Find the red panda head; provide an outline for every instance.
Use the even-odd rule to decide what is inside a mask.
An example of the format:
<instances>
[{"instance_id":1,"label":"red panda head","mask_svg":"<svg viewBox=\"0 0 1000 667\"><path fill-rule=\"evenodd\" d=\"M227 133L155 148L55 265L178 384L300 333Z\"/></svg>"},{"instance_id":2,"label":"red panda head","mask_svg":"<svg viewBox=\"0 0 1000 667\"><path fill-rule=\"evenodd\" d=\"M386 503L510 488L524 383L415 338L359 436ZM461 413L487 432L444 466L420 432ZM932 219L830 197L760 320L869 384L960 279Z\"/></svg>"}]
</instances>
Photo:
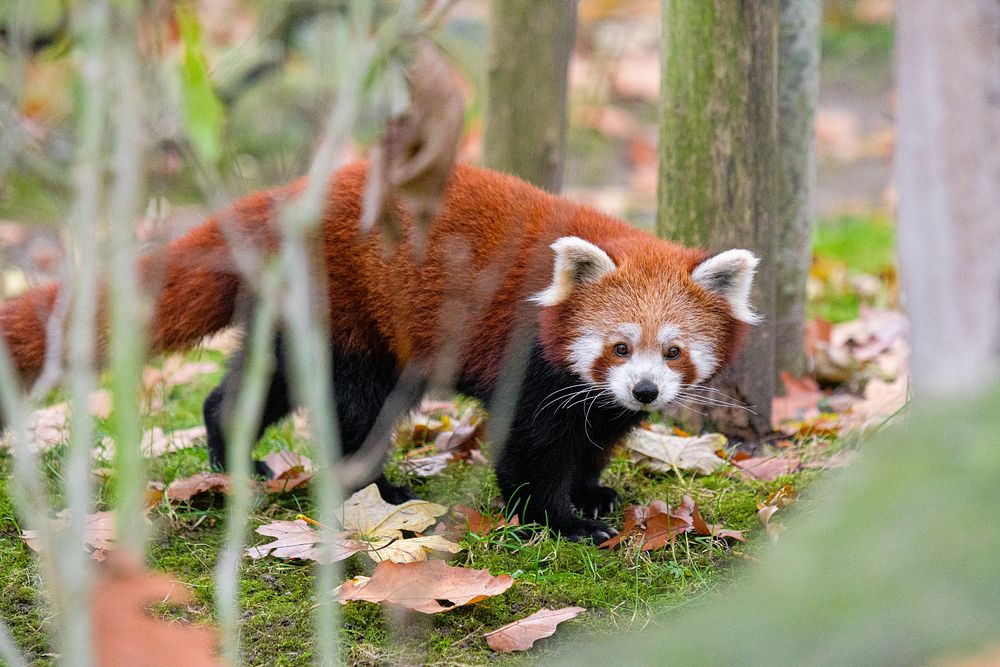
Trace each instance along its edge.
<instances>
[{"instance_id":1,"label":"red panda head","mask_svg":"<svg viewBox=\"0 0 1000 667\"><path fill-rule=\"evenodd\" d=\"M622 407L633 410L662 409L681 394L685 387L703 382L732 359L746 326L760 321L748 303L757 258L747 250L733 249L711 257L648 237L623 239L604 244L615 251L610 254L590 241L571 236L558 239L551 247L555 252L553 279L548 288L530 298L545 308L541 318L543 344L549 356L588 383L598 386Z\"/></svg>"}]
</instances>

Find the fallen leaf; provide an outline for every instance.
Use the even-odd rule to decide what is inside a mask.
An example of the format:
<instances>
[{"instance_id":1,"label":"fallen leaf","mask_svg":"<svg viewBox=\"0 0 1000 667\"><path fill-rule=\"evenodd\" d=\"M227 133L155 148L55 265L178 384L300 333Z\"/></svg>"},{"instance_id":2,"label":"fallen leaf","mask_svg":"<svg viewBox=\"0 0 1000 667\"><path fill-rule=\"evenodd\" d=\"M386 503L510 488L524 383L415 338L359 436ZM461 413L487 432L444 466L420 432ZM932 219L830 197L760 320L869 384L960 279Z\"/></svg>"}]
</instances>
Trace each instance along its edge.
<instances>
[{"instance_id":1,"label":"fallen leaf","mask_svg":"<svg viewBox=\"0 0 1000 667\"><path fill-rule=\"evenodd\" d=\"M69 436L70 405L67 401L33 411L27 416L27 442L33 453L42 453L66 442ZM92 392L88 398L88 409L93 416L99 419L109 418L111 411L111 393L103 389ZM11 445L9 436L5 435L0 443L0 449L8 449Z\"/></svg>"},{"instance_id":2,"label":"fallen leaf","mask_svg":"<svg viewBox=\"0 0 1000 667\"><path fill-rule=\"evenodd\" d=\"M457 552L461 547L441 538L433 540L421 537L405 538L402 531L419 532L434 524L437 517L447 513L446 507L423 500L411 500L399 505L392 505L382 499L374 483L357 492L346 500L339 518L345 531L356 538L371 545L368 555L377 562L387 559L402 563L425 559L429 550Z\"/></svg>"},{"instance_id":3,"label":"fallen leaf","mask_svg":"<svg viewBox=\"0 0 1000 667\"><path fill-rule=\"evenodd\" d=\"M685 512L681 509L672 510L664 500L656 500L646 506L632 505L625 509L625 523L621 532L598 546L602 548L614 548L624 539L634 537L641 539L641 549L646 551L660 548L668 544L678 535L692 529L693 525L690 511Z\"/></svg>"},{"instance_id":4,"label":"fallen leaf","mask_svg":"<svg viewBox=\"0 0 1000 667\"><path fill-rule=\"evenodd\" d=\"M599 548L613 548L625 539L639 539L642 550L647 551L661 548L667 545L680 534L691 532L701 535L745 541L741 531L725 529L721 524L708 524L703 520L697 507L690 496L684 496L680 507L671 508L664 500L656 500L646 506L631 505L625 509L625 522L621 532L599 545Z\"/></svg>"},{"instance_id":5,"label":"fallen leaf","mask_svg":"<svg viewBox=\"0 0 1000 667\"><path fill-rule=\"evenodd\" d=\"M189 428L176 430L166 433L159 426L144 432L140 446L143 456L154 458L199 444L206 436L206 429L204 425Z\"/></svg>"},{"instance_id":6,"label":"fallen leaf","mask_svg":"<svg viewBox=\"0 0 1000 667\"><path fill-rule=\"evenodd\" d=\"M798 501L799 493L793 486L787 484L768 495L765 502L757 502L758 518L764 527L766 532L772 541L777 541L784 526L779 522L771 520L774 514L780 510L792 505Z\"/></svg>"},{"instance_id":7,"label":"fallen leaf","mask_svg":"<svg viewBox=\"0 0 1000 667\"><path fill-rule=\"evenodd\" d=\"M711 474L726 462L714 453L725 446L727 441L724 435L715 433L694 437L677 436L667 431L665 427L657 425L646 428L635 429L626 440L625 445L633 454L633 460L640 465L654 472L669 472L676 468L682 470L690 470L703 474Z\"/></svg>"},{"instance_id":8,"label":"fallen leaf","mask_svg":"<svg viewBox=\"0 0 1000 667\"><path fill-rule=\"evenodd\" d=\"M184 586L165 576L150 573L144 569L138 556L119 552L109 554L107 561L98 570L92 591L90 604L95 657L99 665L123 665L208 667L222 664L216 654L218 635L215 629L207 626L197 626L151 616L148 608L157 604L183 605L191 603L193 598Z\"/></svg>"},{"instance_id":9,"label":"fallen leaf","mask_svg":"<svg viewBox=\"0 0 1000 667\"><path fill-rule=\"evenodd\" d=\"M747 478L765 481L772 481L782 475L793 473L799 466L799 459L787 457L751 457L742 459L731 459L732 465L738 468L743 475Z\"/></svg>"},{"instance_id":10,"label":"fallen leaf","mask_svg":"<svg viewBox=\"0 0 1000 667\"><path fill-rule=\"evenodd\" d=\"M409 563L396 563L387 560L378 564L371 577L356 577L343 583L338 590L338 600L343 604L353 600L362 600L379 603L383 602L427 614L445 612L460 606L473 603L505 592L513 583L513 578L509 575L492 576L489 571L449 566L445 561L432 560Z\"/></svg>"},{"instance_id":11,"label":"fallen leaf","mask_svg":"<svg viewBox=\"0 0 1000 667\"><path fill-rule=\"evenodd\" d=\"M205 493L212 492L228 494L230 489L231 479L226 473L200 472L186 478L175 479L166 488L166 498L171 501L188 501L194 496Z\"/></svg>"},{"instance_id":12,"label":"fallen leaf","mask_svg":"<svg viewBox=\"0 0 1000 667\"><path fill-rule=\"evenodd\" d=\"M107 555L107 551L114 546L116 529L114 512L105 511L87 515L86 521L85 536L86 547L92 560L103 561ZM24 530L21 536L27 546L36 552L41 552L45 547L39 530ZM66 530L69 520L69 509L63 509L49 523L50 535Z\"/></svg>"},{"instance_id":13,"label":"fallen leaf","mask_svg":"<svg viewBox=\"0 0 1000 667\"><path fill-rule=\"evenodd\" d=\"M745 542L746 540L741 531L726 529L720 524L707 524L704 520L697 506L689 496L684 496L684 504L690 506L694 531L699 535L721 538L730 538L735 539L741 542Z\"/></svg>"},{"instance_id":14,"label":"fallen leaf","mask_svg":"<svg viewBox=\"0 0 1000 667\"><path fill-rule=\"evenodd\" d=\"M460 528L462 532L466 532L481 536L484 536L493 531L505 527L514 527L519 525L519 518L516 514L509 519L501 515L484 515L472 508L462 505L455 505L452 510L464 520L455 528Z\"/></svg>"},{"instance_id":15,"label":"fallen leaf","mask_svg":"<svg viewBox=\"0 0 1000 667\"><path fill-rule=\"evenodd\" d=\"M371 151L368 183L364 192L363 211L360 225L363 232L369 232L377 223L385 239L394 244L402 235L402 227L390 203L398 196L407 208L414 222L410 229L410 238L415 248L422 249L427 226L437 212L446 183L454 164L464 123L464 103L461 84L453 70L428 39L418 43L416 60L406 73L406 82L409 93L409 107L389 120L383 140ZM384 77L391 85L391 77Z\"/></svg>"},{"instance_id":16,"label":"fallen leaf","mask_svg":"<svg viewBox=\"0 0 1000 667\"><path fill-rule=\"evenodd\" d=\"M551 610L544 608L525 618L512 622L484 635L490 648L497 652L523 651L531 648L537 640L548 637L555 633L557 626L562 622L573 618L586 610L581 607L568 607L556 610Z\"/></svg>"},{"instance_id":17,"label":"fallen leaf","mask_svg":"<svg viewBox=\"0 0 1000 667\"><path fill-rule=\"evenodd\" d=\"M775 397L772 401L772 425L777 431L785 421L794 420L805 420L819 414L819 401L825 396L814 379L808 378L796 378L786 371L781 371L781 377L785 390L784 396Z\"/></svg>"},{"instance_id":18,"label":"fallen leaf","mask_svg":"<svg viewBox=\"0 0 1000 667\"><path fill-rule=\"evenodd\" d=\"M246 553L254 560L270 555L278 558L311 560L321 563L329 563L343 560L354 554L368 549L368 545L362 541L349 538L346 532L335 532L331 542L325 542L322 534L302 519L291 521L276 521L257 528L256 532L262 535L277 538L272 542L247 548Z\"/></svg>"},{"instance_id":19,"label":"fallen leaf","mask_svg":"<svg viewBox=\"0 0 1000 667\"><path fill-rule=\"evenodd\" d=\"M264 490L270 493L279 493L291 490L309 481L313 476L313 469L311 460L306 457L286 449L276 452L272 452L266 457L264 462L275 476L261 484Z\"/></svg>"},{"instance_id":20,"label":"fallen leaf","mask_svg":"<svg viewBox=\"0 0 1000 667\"><path fill-rule=\"evenodd\" d=\"M217 363L210 361L199 361L189 362L182 354L168 356L159 368L147 367L143 373L143 386L147 392L159 391L164 392L176 386L187 384L204 374L217 372L219 368Z\"/></svg>"},{"instance_id":21,"label":"fallen leaf","mask_svg":"<svg viewBox=\"0 0 1000 667\"><path fill-rule=\"evenodd\" d=\"M338 516L343 529L334 533L332 544L324 544L323 533L314 529L301 519L294 521L276 521L256 529L258 533L278 538L276 541L248 549L247 553L254 559L273 553L276 557L315 560L323 557L328 562L342 559L359 552L364 552L375 562L390 560L401 563L425 560L430 552L457 553L462 548L440 535L405 537L403 531L418 533L434 523L437 517L445 513L448 508L421 500L411 500L399 505L392 505L382 499L375 484L371 484L348 498Z\"/></svg>"}]
</instances>

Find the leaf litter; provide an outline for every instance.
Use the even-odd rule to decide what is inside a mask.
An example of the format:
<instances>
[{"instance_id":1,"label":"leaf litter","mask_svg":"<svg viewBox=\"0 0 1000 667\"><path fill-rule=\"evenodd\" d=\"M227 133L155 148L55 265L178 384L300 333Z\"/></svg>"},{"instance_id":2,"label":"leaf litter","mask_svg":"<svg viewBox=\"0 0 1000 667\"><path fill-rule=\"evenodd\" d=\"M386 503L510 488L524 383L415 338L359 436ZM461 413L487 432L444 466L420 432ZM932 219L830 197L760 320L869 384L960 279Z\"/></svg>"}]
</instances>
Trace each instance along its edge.
<instances>
[{"instance_id":1,"label":"leaf litter","mask_svg":"<svg viewBox=\"0 0 1000 667\"><path fill-rule=\"evenodd\" d=\"M390 604L426 614L441 613L503 593L513 584L514 580L510 575L504 574L493 576L486 570L450 566L442 560L427 560L403 564L385 560L377 565L371 577L359 576L344 582L337 591L341 604L356 600Z\"/></svg>"},{"instance_id":2,"label":"leaf litter","mask_svg":"<svg viewBox=\"0 0 1000 667\"><path fill-rule=\"evenodd\" d=\"M550 636L555 633L557 627L560 623L573 618L586 610L582 607L571 606L556 610L552 610L544 608L526 617L503 626L484 635L490 648L497 652L505 652L522 651L530 649L536 641Z\"/></svg>"},{"instance_id":3,"label":"leaf litter","mask_svg":"<svg viewBox=\"0 0 1000 667\"><path fill-rule=\"evenodd\" d=\"M325 532L315 529L303 518L292 521L278 521L256 528L257 533L279 538L272 542L248 548L246 554L255 559L270 555L278 557L330 562L344 559L355 553L364 552L375 562L387 561L406 563L426 560L430 552L458 553L460 546L440 535L419 535L427 528L435 523L438 517L448 512L446 507L422 500L411 500L399 505L392 505L381 498L376 485L372 484L349 497L338 516L342 529L325 538ZM416 534L407 538L403 531Z\"/></svg>"}]
</instances>

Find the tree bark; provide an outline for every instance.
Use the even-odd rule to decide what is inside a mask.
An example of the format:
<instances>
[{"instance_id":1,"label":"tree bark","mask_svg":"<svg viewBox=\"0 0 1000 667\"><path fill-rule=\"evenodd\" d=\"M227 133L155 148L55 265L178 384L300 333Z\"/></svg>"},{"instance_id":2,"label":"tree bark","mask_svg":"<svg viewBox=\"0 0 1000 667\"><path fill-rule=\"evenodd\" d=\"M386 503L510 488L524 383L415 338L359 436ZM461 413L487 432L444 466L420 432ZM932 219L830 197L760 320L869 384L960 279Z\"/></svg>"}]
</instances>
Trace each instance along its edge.
<instances>
[{"instance_id":1,"label":"tree bark","mask_svg":"<svg viewBox=\"0 0 1000 667\"><path fill-rule=\"evenodd\" d=\"M484 134L484 162L489 167L516 175L548 191L558 193L562 187L567 125L567 83L569 58L575 36L576 0L493 0L491 19L491 37L487 61L488 65L486 123Z\"/></svg>"},{"instance_id":2,"label":"tree bark","mask_svg":"<svg viewBox=\"0 0 1000 667\"><path fill-rule=\"evenodd\" d=\"M933 396L972 389L997 376L1000 353L1000 191L1000 3L995 0L967 0L951 4L945 13L934 0L911 0L897 5L898 139L896 173L899 195L898 247L905 304L911 321L912 375L916 393Z\"/></svg>"},{"instance_id":3,"label":"tree bark","mask_svg":"<svg viewBox=\"0 0 1000 667\"><path fill-rule=\"evenodd\" d=\"M776 300L774 313L776 369L787 371L798 378L806 372L804 347L806 284L811 262L811 234L814 211L815 161L815 117L819 86L819 30L822 11L822 0L780 0L780 19L778 49L778 82L780 183L777 206L777 246L775 250Z\"/></svg>"},{"instance_id":4,"label":"tree bark","mask_svg":"<svg viewBox=\"0 0 1000 667\"><path fill-rule=\"evenodd\" d=\"M777 84L778 0L707 0L695 2L666 0L663 4L663 50L658 231L661 236L716 252L735 247L752 249L761 259L752 295L757 310L766 316L765 322L753 328L739 358L711 384L754 409L754 413L736 410L711 410L706 417L728 433L750 439L770 431L770 411L774 388L774 251L776 243L775 178L778 163Z\"/></svg>"}]
</instances>

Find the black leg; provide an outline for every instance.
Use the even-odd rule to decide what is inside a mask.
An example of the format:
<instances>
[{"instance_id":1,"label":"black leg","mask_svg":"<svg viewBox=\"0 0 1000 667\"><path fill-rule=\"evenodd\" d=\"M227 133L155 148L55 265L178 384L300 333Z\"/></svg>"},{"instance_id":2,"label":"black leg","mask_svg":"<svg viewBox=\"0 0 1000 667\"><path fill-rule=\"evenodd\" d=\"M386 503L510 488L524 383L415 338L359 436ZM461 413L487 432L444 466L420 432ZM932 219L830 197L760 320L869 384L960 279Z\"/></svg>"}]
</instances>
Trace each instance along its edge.
<instances>
[{"instance_id":1,"label":"black leg","mask_svg":"<svg viewBox=\"0 0 1000 667\"><path fill-rule=\"evenodd\" d=\"M226 428L230 421L241 384L243 371L243 352L238 352L229 361L227 371L219 386L210 392L203 405L203 412L206 428L210 464L213 469L222 470L226 469ZM270 380L257 433L258 440L266 429L287 415L292 410L282 357L279 343L276 347L275 367ZM272 473L263 461L254 461L255 474L264 477L271 477Z\"/></svg>"},{"instance_id":2,"label":"black leg","mask_svg":"<svg viewBox=\"0 0 1000 667\"><path fill-rule=\"evenodd\" d=\"M597 404L609 398L594 391L576 395L567 402L579 381L576 377L550 364L536 346L528 365L510 432L496 465L497 479L508 504L526 522L543 523L569 539L591 539L598 543L607 539L616 532L596 517L610 512L617 498L614 491L598 484L600 473L607 464L613 445L642 419L642 414ZM578 516L575 510L583 511L584 517Z\"/></svg>"},{"instance_id":3,"label":"black leg","mask_svg":"<svg viewBox=\"0 0 1000 667\"><path fill-rule=\"evenodd\" d=\"M394 359L389 354L339 354L335 352L333 359L334 387L342 451L346 458L344 466L349 468L354 464L364 466L364 461L371 460L371 476L360 483L361 487L376 483L381 495L387 502L397 504L416 497L412 490L392 484L387 480L382 472L385 454L395 428L399 421L421 397L424 385L421 377L413 373L404 373L401 378Z\"/></svg>"}]
</instances>

